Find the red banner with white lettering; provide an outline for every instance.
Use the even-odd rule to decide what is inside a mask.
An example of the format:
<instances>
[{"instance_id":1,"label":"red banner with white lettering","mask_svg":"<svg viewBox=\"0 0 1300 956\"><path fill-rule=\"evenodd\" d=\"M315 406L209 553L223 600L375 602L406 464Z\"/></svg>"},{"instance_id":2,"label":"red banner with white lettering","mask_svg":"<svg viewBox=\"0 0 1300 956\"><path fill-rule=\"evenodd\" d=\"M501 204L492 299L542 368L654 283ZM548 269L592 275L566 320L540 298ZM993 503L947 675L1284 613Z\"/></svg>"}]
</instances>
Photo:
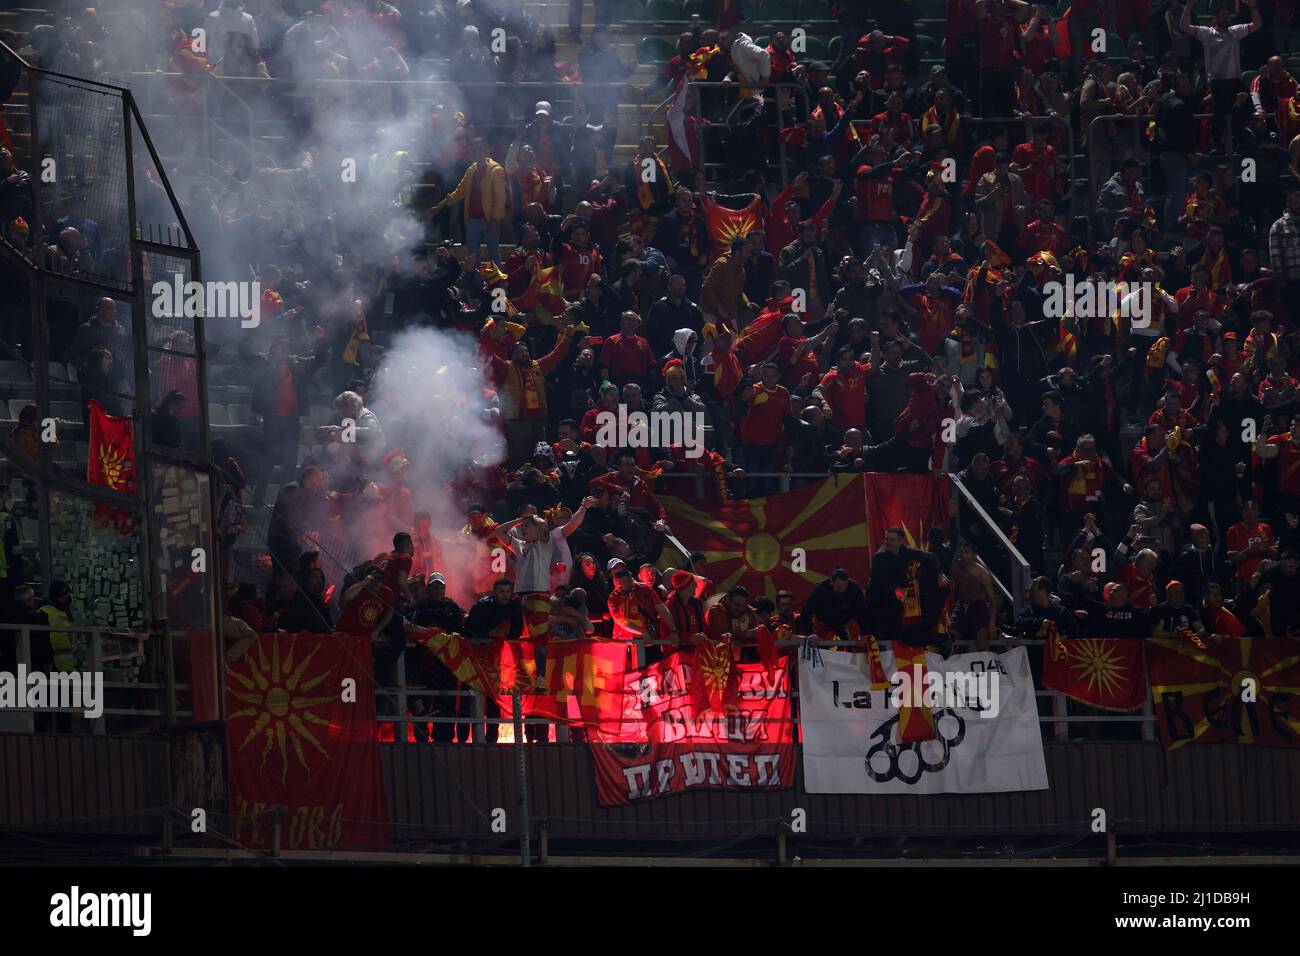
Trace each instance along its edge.
<instances>
[{"instance_id":1,"label":"red banner with white lettering","mask_svg":"<svg viewBox=\"0 0 1300 956\"><path fill-rule=\"evenodd\" d=\"M626 671L623 698L625 705L620 733L592 730L590 740L598 797L601 806L634 805L665 795L700 789L748 792L791 788L795 780L795 753L789 690L788 658L782 657L774 669L759 663L734 663L723 681L716 661L709 661L710 675L702 682L696 672L698 652L678 651L644 668ZM702 687L719 680L728 688L719 695L701 693Z\"/></svg>"},{"instance_id":2,"label":"red banner with white lettering","mask_svg":"<svg viewBox=\"0 0 1300 956\"><path fill-rule=\"evenodd\" d=\"M227 735L230 766L230 800L234 839L250 848L268 850L272 848L274 812L279 808L281 850L321 850L375 848L389 843L388 813L380 771L371 642L366 636L281 633L260 634L254 644L226 668Z\"/></svg>"}]
</instances>

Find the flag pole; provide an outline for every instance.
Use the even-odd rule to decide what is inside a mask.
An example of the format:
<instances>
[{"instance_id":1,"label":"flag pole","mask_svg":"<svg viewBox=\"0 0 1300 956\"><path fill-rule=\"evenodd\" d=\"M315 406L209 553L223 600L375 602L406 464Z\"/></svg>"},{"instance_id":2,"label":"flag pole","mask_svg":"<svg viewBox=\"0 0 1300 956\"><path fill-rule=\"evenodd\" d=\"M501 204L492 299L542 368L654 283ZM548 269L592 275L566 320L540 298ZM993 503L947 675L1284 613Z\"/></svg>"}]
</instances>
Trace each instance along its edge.
<instances>
[{"instance_id":1,"label":"flag pole","mask_svg":"<svg viewBox=\"0 0 1300 956\"><path fill-rule=\"evenodd\" d=\"M521 821L520 838L520 858L522 867L531 867L531 847L530 842L531 818L528 789L521 694L517 687L512 690L513 721L519 808Z\"/></svg>"}]
</instances>

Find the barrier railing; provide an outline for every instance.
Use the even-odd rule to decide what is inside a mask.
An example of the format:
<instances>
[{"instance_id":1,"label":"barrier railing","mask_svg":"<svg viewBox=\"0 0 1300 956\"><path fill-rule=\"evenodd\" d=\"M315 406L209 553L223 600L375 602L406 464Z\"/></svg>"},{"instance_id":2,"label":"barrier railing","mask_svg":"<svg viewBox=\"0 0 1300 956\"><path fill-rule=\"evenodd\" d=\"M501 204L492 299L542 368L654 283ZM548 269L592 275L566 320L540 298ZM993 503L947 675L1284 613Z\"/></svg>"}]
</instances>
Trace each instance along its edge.
<instances>
[{"instance_id":1,"label":"barrier railing","mask_svg":"<svg viewBox=\"0 0 1300 956\"><path fill-rule=\"evenodd\" d=\"M1085 153L1089 158L1088 176L1089 194L1094 200L1102 183L1117 171L1124 160L1132 158L1142 163L1144 168L1142 179L1147 185L1152 182L1161 151L1146 138L1146 128L1154 120L1152 115L1101 114L1090 120L1084 134ZM1121 143L1119 151L1112 152L1109 147L1103 147L1097 140L1110 126L1133 126L1129 143ZM1233 155L1233 146L1231 124L1225 116L1224 133L1224 151L1207 157L1214 159L1225 158ZM1197 123L1214 118L1215 114L1203 113L1192 116ZM1174 227L1166 222L1163 227L1168 230ZM1200 168L1213 168L1211 163ZM1188 176L1193 171L1189 165ZM1090 208L1089 215L1096 209Z\"/></svg>"}]
</instances>

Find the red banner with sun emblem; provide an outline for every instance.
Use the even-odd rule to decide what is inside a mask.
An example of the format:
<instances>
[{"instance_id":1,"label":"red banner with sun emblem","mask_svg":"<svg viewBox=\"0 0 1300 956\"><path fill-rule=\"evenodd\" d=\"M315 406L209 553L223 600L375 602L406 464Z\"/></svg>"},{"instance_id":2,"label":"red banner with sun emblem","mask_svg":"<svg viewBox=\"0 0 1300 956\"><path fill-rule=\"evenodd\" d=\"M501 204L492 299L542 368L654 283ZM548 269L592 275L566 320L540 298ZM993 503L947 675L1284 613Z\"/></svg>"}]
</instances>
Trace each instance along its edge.
<instances>
[{"instance_id":1,"label":"red banner with sun emblem","mask_svg":"<svg viewBox=\"0 0 1300 956\"><path fill-rule=\"evenodd\" d=\"M1142 673L1142 641L1105 638L1084 638L1062 639L1045 634L1042 665L1043 686L1082 703L1107 710L1132 711L1142 707L1146 692L1145 678Z\"/></svg>"},{"instance_id":2,"label":"red banner with sun emblem","mask_svg":"<svg viewBox=\"0 0 1300 956\"><path fill-rule=\"evenodd\" d=\"M389 844L388 816L380 769L371 645L367 636L271 633L259 635L256 643L226 668L227 725L233 838L251 849L271 850L276 811L278 807L281 850L365 849Z\"/></svg>"},{"instance_id":3,"label":"red banner with sun emblem","mask_svg":"<svg viewBox=\"0 0 1300 956\"><path fill-rule=\"evenodd\" d=\"M774 596L777 590L786 589L801 593L830 574L837 565L844 566L857 581L866 584L872 554L882 545L887 527L902 526L910 546L925 548L930 527L947 525L949 489L947 479L924 475L868 475L836 475L799 489L759 499L737 500L706 510L691 502L661 495L675 536L689 550L705 553L716 588L720 593L742 584L753 595Z\"/></svg>"},{"instance_id":4,"label":"red banner with sun emblem","mask_svg":"<svg viewBox=\"0 0 1300 956\"><path fill-rule=\"evenodd\" d=\"M764 228L764 209L762 199L757 196L742 209L732 209L721 205L700 193L699 198L710 242L710 262L714 261L729 250L733 240L746 237L750 231Z\"/></svg>"},{"instance_id":5,"label":"red banner with sun emblem","mask_svg":"<svg viewBox=\"0 0 1300 956\"><path fill-rule=\"evenodd\" d=\"M87 403L90 413L87 470L87 481L116 491L133 492L136 486L134 436L133 422L129 416L110 416L98 402L92 399Z\"/></svg>"},{"instance_id":6,"label":"red banner with sun emblem","mask_svg":"<svg viewBox=\"0 0 1300 956\"><path fill-rule=\"evenodd\" d=\"M1185 640L1152 638L1145 641L1152 699L1162 740L1169 751L1193 742L1225 742L1284 747L1300 747L1300 644L1291 638L1227 638L1202 650Z\"/></svg>"},{"instance_id":7,"label":"red banner with sun emblem","mask_svg":"<svg viewBox=\"0 0 1300 956\"><path fill-rule=\"evenodd\" d=\"M642 669L627 671L621 701L625 704L619 733L593 729L589 736L599 803L604 806L629 805L688 790L707 789L749 792L791 788L795 779L795 752L791 713L788 658L782 656L774 669L759 663L703 662L710 672L701 681L699 649L675 652Z\"/></svg>"}]
</instances>

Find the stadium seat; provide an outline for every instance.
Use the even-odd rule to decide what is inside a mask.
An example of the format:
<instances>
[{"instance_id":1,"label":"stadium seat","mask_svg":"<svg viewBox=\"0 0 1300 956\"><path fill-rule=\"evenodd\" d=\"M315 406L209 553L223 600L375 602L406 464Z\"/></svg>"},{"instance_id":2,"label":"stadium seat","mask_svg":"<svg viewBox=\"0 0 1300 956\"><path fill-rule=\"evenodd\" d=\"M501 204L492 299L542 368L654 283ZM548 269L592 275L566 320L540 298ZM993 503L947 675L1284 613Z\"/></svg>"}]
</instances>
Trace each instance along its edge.
<instances>
[{"instance_id":1,"label":"stadium seat","mask_svg":"<svg viewBox=\"0 0 1300 956\"><path fill-rule=\"evenodd\" d=\"M646 5L644 19L649 22L668 23L682 21L688 19L683 13L681 8L675 0L650 0Z\"/></svg>"},{"instance_id":2,"label":"stadium seat","mask_svg":"<svg viewBox=\"0 0 1300 956\"><path fill-rule=\"evenodd\" d=\"M754 38L756 44L760 47L766 49L770 43L770 37L765 34Z\"/></svg>"},{"instance_id":3,"label":"stadium seat","mask_svg":"<svg viewBox=\"0 0 1300 956\"><path fill-rule=\"evenodd\" d=\"M919 55L923 60L934 60L942 58L941 43L933 37L923 34L917 35L917 47Z\"/></svg>"},{"instance_id":4,"label":"stadium seat","mask_svg":"<svg viewBox=\"0 0 1300 956\"><path fill-rule=\"evenodd\" d=\"M945 0L915 0L913 17L918 20L942 20L946 17Z\"/></svg>"},{"instance_id":5,"label":"stadium seat","mask_svg":"<svg viewBox=\"0 0 1300 956\"><path fill-rule=\"evenodd\" d=\"M827 46L827 58L832 66L838 62L842 45L842 36L836 35L831 38Z\"/></svg>"},{"instance_id":6,"label":"stadium seat","mask_svg":"<svg viewBox=\"0 0 1300 956\"><path fill-rule=\"evenodd\" d=\"M64 421L75 422L81 422L83 413L80 403L67 401L51 401L49 405L51 416Z\"/></svg>"},{"instance_id":7,"label":"stadium seat","mask_svg":"<svg viewBox=\"0 0 1300 956\"><path fill-rule=\"evenodd\" d=\"M1108 33L1106 36L1106 58L1112 60L1128 60L1127 46L1122 37L1115 33Z\"/></svg>"},{"instance_id":8,"label":"stadium seat","mask_svg":"<svg viewBox=\"0 0 1300 956\"><path fill-rule=\"evenodd\" d=\"M31 381L31 376L24 362L8 360L0 362L0 381L11 381L16 382Z\"/></svg>"},{"instance_id":9,"label":"stadium seat","mask_svg":"<svg viewBox=\"0 0 1300 956\"><path fill-rule=\"evenodd\" d=\"M671 59L674 54L674 45L666 38L654 36L643 36L638 45L638 62L642 64L658 64L666 62Z\"/></svg>"},{"instance_id":10,"label":"stadium seat","mask_svg":"<svg viewBox=\"0 0 1300 956\"><path fill-rule=\"evenodd\" d=\"M798 11L800 19L812 21L832 21L836 18L833 16L829 0L799 0Z\"/></svg>"},{"instance_id":11,"label":"stadium seat","mask_svg":"<svg viewBox=\"0 0 1300 956\"><path fill-rule=\"evenodd\" d=\"M800 55L808 60L827 60L829 55L826 43L819 37L809 34L806 38L805 54Z\"/></svg>"},{"instance_id":12,"label":"stadium seat","mask_svg":"<svg viewBox=\"0 0 1300 956\"><path fill-rule=\"evenodd\" d=\"M31 399L17 398L15 399L10 399L8 403L9 416L13 421L18 421L22 408L31 403Z\"/></svg>"},{"instance_id":13,"label":"stadium seat","mask_svg":"<svg viewBox=\"0 0 1300 956\"><path fill-rule=\"evenodd\" d=\"M224 405L213 403L209 403L208 408L210 426L224 426L230 424L227 410Z\"/></svg>"},{"instance_id":14,"label":"stadium seat","mask_svg":"<svg viewBox=\"0 0 1300 956\"><path fill-rule=\"evenodd\" d=\"M646 19L644 6L641 0L611 0L609 14L612 22L624 21L641 22Z\"/></svg>"},{"instance_id":15,"label":"stadium seat","mask_svg":"<svg viewBox=\"0 0 1300 956\"><path fill-rule=\"evenodd\" d=\"M684 0L682 7L682 14L683 18L689 20L692 15L697 14L703 16L703 0Z\"/></svg>"},{"instance_id":16,"label":"stadium seat","mask_svg":"<svg viewBox=\"0 0 1300 956\"><path fill-rule=\"evenodd\" d=\"M233 425L249 425L254 423L253 414L250 405L242 404L233 404L228 406L229 422Z\"/></svg>"},{"instance_id":17,"label":"stadium seat","mask_svg":"<svg viewBox=\"0 0 1300 956\"><path fill-rule=\"evenodd\" d=\"M792 0L759 0L752 18L759 21L770 22L776 22L793 21L797 19L796 11Z\"/></svg>"}]
</instances>

